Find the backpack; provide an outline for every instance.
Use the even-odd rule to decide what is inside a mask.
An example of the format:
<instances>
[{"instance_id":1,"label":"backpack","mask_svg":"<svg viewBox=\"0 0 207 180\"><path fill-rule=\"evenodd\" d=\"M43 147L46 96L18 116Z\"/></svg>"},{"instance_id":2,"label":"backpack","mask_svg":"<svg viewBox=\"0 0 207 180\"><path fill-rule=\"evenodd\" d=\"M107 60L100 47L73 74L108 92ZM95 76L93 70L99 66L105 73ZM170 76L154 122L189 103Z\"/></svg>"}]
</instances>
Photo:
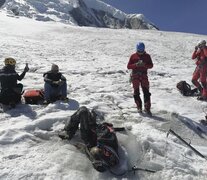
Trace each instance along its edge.
<instances>
[{"instance_id":1,"label":"backpack","mask_svg":"<svg viewBox=\"0 0 207 180\"><path fill-rule=\"evenodd\" d=\"M191 86L185 81L180 81L179 84L178 82L176 86L177 88L183 96L190 96L194 95L195 91L195 89L193 90L191 90Z\"/></svg>"},{"instance_id":2,"label":"backpack","mask_svg":"<svg viewBox=\"0 0 207 180\"><path fill-rule=\"evenodd\" d=\"M96 134L97 132L97 144L101 144L112 148L117 152L118 152L118 141L112 124L108 123L104 122L106 123L104 123L97 125Z\"/></svg>"},{"instance_id":3,"label":"backpack","mask_svg":"<svg viewBox=\"0 0 207 180\"><path fill-rule=\"evenodd\" d=\"M40 104L42 100L43 102L44 98L44 91L42 90L36 90L30 89L32 90L26 90L23 95L24 99L25 99L25 103L28 104Z\"/></svg>"}]
</instances>

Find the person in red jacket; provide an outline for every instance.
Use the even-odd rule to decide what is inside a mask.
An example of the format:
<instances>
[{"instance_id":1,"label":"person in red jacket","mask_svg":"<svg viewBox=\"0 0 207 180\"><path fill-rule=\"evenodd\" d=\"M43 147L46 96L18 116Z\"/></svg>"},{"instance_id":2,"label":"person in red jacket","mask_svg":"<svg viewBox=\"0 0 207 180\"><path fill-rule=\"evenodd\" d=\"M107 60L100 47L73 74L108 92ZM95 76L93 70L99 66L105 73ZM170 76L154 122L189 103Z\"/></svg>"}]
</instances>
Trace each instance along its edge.
<instances>
[{"instance_id":1,"label":"person in red jacket","mask_svg":"<svg viewBox=\"0 0 207 180\"><path fill-rule=\"evenodd\" d=\"M197 98L200 100L207 100L207 83L206 79L207 67L207 49L206 42L207 41L203 40L199 42L197 46L196 46L192 56L193 61L195 58L196 67L194 73L193 72L192 82L199 90L201 92L201 96ZM198 80L199 78L201 83L198 82Z\"/></svg>"},{"instance_id":2,"label":"person in red jacket","mask_svg":"<svg viewBox=\"0 0 207 180\"><path fill-rule=\"evenodd\" d=\"M140 85L141 87L143 92L144 98L144 104L145 112L151 115L151 110L150 112L151 104L151 97L150 99L151 94L149 91L149 83L148 79L147 70L152 68L153 66L153 64L151 58L149 54L145 52L145 46L143 42L139 42L136 47L137 52L131 55L131 56L128 63L127 68L132 70L131 77L132 82L134 91L134 99L137 106L138 112L141 113L142 111L142 101L140 97Z\"/></svg>"}]
</instances>

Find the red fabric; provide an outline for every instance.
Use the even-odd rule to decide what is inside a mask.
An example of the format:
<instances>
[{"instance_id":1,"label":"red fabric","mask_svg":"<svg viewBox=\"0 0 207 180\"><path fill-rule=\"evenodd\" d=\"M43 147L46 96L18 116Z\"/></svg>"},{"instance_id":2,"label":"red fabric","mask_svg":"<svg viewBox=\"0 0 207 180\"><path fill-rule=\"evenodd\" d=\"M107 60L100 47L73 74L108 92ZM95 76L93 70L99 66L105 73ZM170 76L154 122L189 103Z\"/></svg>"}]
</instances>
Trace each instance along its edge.
<instances>
[{"instance_id":1,"label":"red fabric","mask_svg":"<svg viewBox=\"0 0 207 180\"><path fill-rule=\"evenodd\" d=\"M146 53L140 54L136 53L132 54L129 60L127 67L128 69L132 69L131 79L132 81L134 91L135 101L136 104L138 109L142 108L142 102L139 96L140 94L140 85L141 87L145 97L145 109L149 110L151 106L149 88L149 83L148 79L147 70L153 67L153 64L150 55L145 52ZM137 66L136 63L141 60L142 60L143 64L143 66Z\"/></svg>"},{"instance_id":2,"label":"red fabric","mask_svg":"<svg viewBox=\"0 0 207 180\"><path fill-rule=\"evenodd\" d=\"M193 52L192 57L192 59L196 59L196 64L197 66L193 74L192 80L194 83L196 87L197 87L201 86L199 82L198 83L198 79L200 79L200 81L203 87L202 95L203 97L207 97L207 82L206 78L207 68L207 47L203 48L205 49L198 49L198 50Z\"/></svg>"},{"instance_id":3,"label":"red fabric","mask_svg":"<svg viewBox=\"0 0 207 180\"><path fill-rule=\"evenodd\" d=\"M132 54L128 63L127 68L130 69L135 70L139 70L143 72L147 72L147 69L149 69L153 67L153 65L150 55L145 52L144 54L140 54L136 53ZM135 63L137 63L139 61L142 60L145 65L143 66L138 67Z\"/></svg>"},{"instance_id":4,"label":"red fabric","mask_svg":"<svg viewBox=\"0 0 207 180\"><path fill-rule=\"evenodd\" d=\"M198 59L196 61L196 65L200 65L205 63L205 59L207 58L207 47L203 48L205 49L198 49L198 50L193 52L192 57L193 61L194 59Z\"/></svg>"},{"instance_id":5,"label":"red fabric","mask_svg":"<svg viewBox=\"0 0 207 180\"><path fill-rule=\"evenodd\" d=\"M207 69L207 65L205 65L201 67L197 66L193 74L192 80L193 80L197 81L199 78L202 83L206 83L206 77Z\"/></svg>"},{"instance_id":6,"label":"red fabric","mask_svg":"<svg viewBox=\"0 0 207 180\"><path fill-rule=\"evenodd\" d=\"M43 96L43 91L41 90L27 90L23 95L23 97L39 97Z\"/></svg>"},{"instance_id":7,"label":"red fabric","mask_svg":"<svg viewBox=\"0 0 207 180\"><path fill-rule=\"evenodd\" d=\"M145 88L149 89L149 83L147 74L147 70L153 67L153 64L150 55L145 52L146 53L139 55L141 54L136 53L132 54L129 60L127 67L128 69L132 69L132 79L133 87L135 90L139 88L140 84L141 84L142 87L147 87ZM142 60L144 64L143 66L137 66L136 63L141 60Z\"/></svg>"},{"instance_id":8,"label":"red fabric","mask_svg":"<svg viewBox=\"0 0 207 180\"><path fill-rule=\"evenodd\" d=\"M146 75L136 75L132 76L132 82L134 90L139 89L140 85L141 85L142 88L145 87L148 89L149 89L149 85L148 76Z\"/></svg>"}]
</instances>

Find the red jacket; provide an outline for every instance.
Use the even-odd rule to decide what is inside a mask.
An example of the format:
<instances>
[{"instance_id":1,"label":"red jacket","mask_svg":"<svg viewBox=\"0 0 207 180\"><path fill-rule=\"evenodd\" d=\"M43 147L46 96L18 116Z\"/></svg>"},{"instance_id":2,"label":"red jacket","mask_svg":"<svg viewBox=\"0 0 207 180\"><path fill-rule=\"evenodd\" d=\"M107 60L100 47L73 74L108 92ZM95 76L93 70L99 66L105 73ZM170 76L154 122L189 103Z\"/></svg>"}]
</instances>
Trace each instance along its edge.
<instances>
[{"instance_id":1,"label":"red jacket","mask_svg":"<svg viewBox=\"0 0 207 180\"><path fill-rule=\"evenodd\" d=\"M152 68L153 66L153 65L150 55L145 52L143 53L145 54L140 54L136 53L132 54L128 63L127 67L128 69L132 69L132 74L134 73L141 72L147 74L147 70ZM144 64L143 66L138 66L135 64L139 61L140 61L141 59Z\"/></svg>"},{"instance_id":2,"label":"red jacket","mask_svg":"<svg viewBox=\"0 0 207 180\"><path fill-rule=\"evenodd\" d=\"M198 50L193 52L192 59L196 59L197 57L196 65L201 65L207 63L207 47L203 48L205 49L198 49Z\"/></svg>"}]
</instances>

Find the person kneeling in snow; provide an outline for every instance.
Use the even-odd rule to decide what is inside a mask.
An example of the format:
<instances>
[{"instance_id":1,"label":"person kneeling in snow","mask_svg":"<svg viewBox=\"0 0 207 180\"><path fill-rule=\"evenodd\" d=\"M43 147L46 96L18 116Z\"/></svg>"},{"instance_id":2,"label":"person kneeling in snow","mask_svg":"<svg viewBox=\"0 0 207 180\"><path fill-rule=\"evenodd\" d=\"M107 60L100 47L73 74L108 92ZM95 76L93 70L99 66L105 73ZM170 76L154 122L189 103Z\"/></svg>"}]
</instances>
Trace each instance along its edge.
<instances>
[{"instance_id":1,"label":"person kneeling in snow","mask_svg":"<svg viewBox=\"0 0 207 180\"><path fill-rule=\"evenodd\" d=\"M102 172L103 172L112 167L113 167L119 163L118 148L118 141L115 133L112 124L104 122L105 123L97 124L96 121L96 114L93 109L91 112L84 106L78 109L70 118L66 123L64 128L64 132L60 133L59 135L62 139L66 139L71 140L75 134L78 129L80 123L80 130L81 138L84 142L86 149L85 147L85 152L91 161L93 166L97 171Z\"/></svg>"},{"instance_id":2,"label":"person kneeling in snow","mask_svg":"<svg viewBox=\"0 0 207 180\"><path fill-rule=\"evenodd\" d=\"M43 75L45 83L44 87L45 99L44 104L48 104L53 101L59 100L68 100L67 95L67 87L66 78L59 72L59 68L58 65L54 64L52 64L51 70L47 72Z\"/></svg>"},{"instance_id":3,"label":"person kneeling in snow","mask_svg":"<svg viewBox=\"0 0 207 180\"><path fill-rule=\"evenodd\" d=\"M7 105L11 105L12 107L16 107L14 106L21 101L21 96L23 88L23 86L21 83L17 83L18 79L20 82L24 77L27 71L28 73L29 69L27 63L22 74L20 75L17 73L15 69L16 61L14 58L9 57L4 60L5 65L0 72L0 80L1 86L0 101L1 103Z\"/></svg>"}]
</instances>

